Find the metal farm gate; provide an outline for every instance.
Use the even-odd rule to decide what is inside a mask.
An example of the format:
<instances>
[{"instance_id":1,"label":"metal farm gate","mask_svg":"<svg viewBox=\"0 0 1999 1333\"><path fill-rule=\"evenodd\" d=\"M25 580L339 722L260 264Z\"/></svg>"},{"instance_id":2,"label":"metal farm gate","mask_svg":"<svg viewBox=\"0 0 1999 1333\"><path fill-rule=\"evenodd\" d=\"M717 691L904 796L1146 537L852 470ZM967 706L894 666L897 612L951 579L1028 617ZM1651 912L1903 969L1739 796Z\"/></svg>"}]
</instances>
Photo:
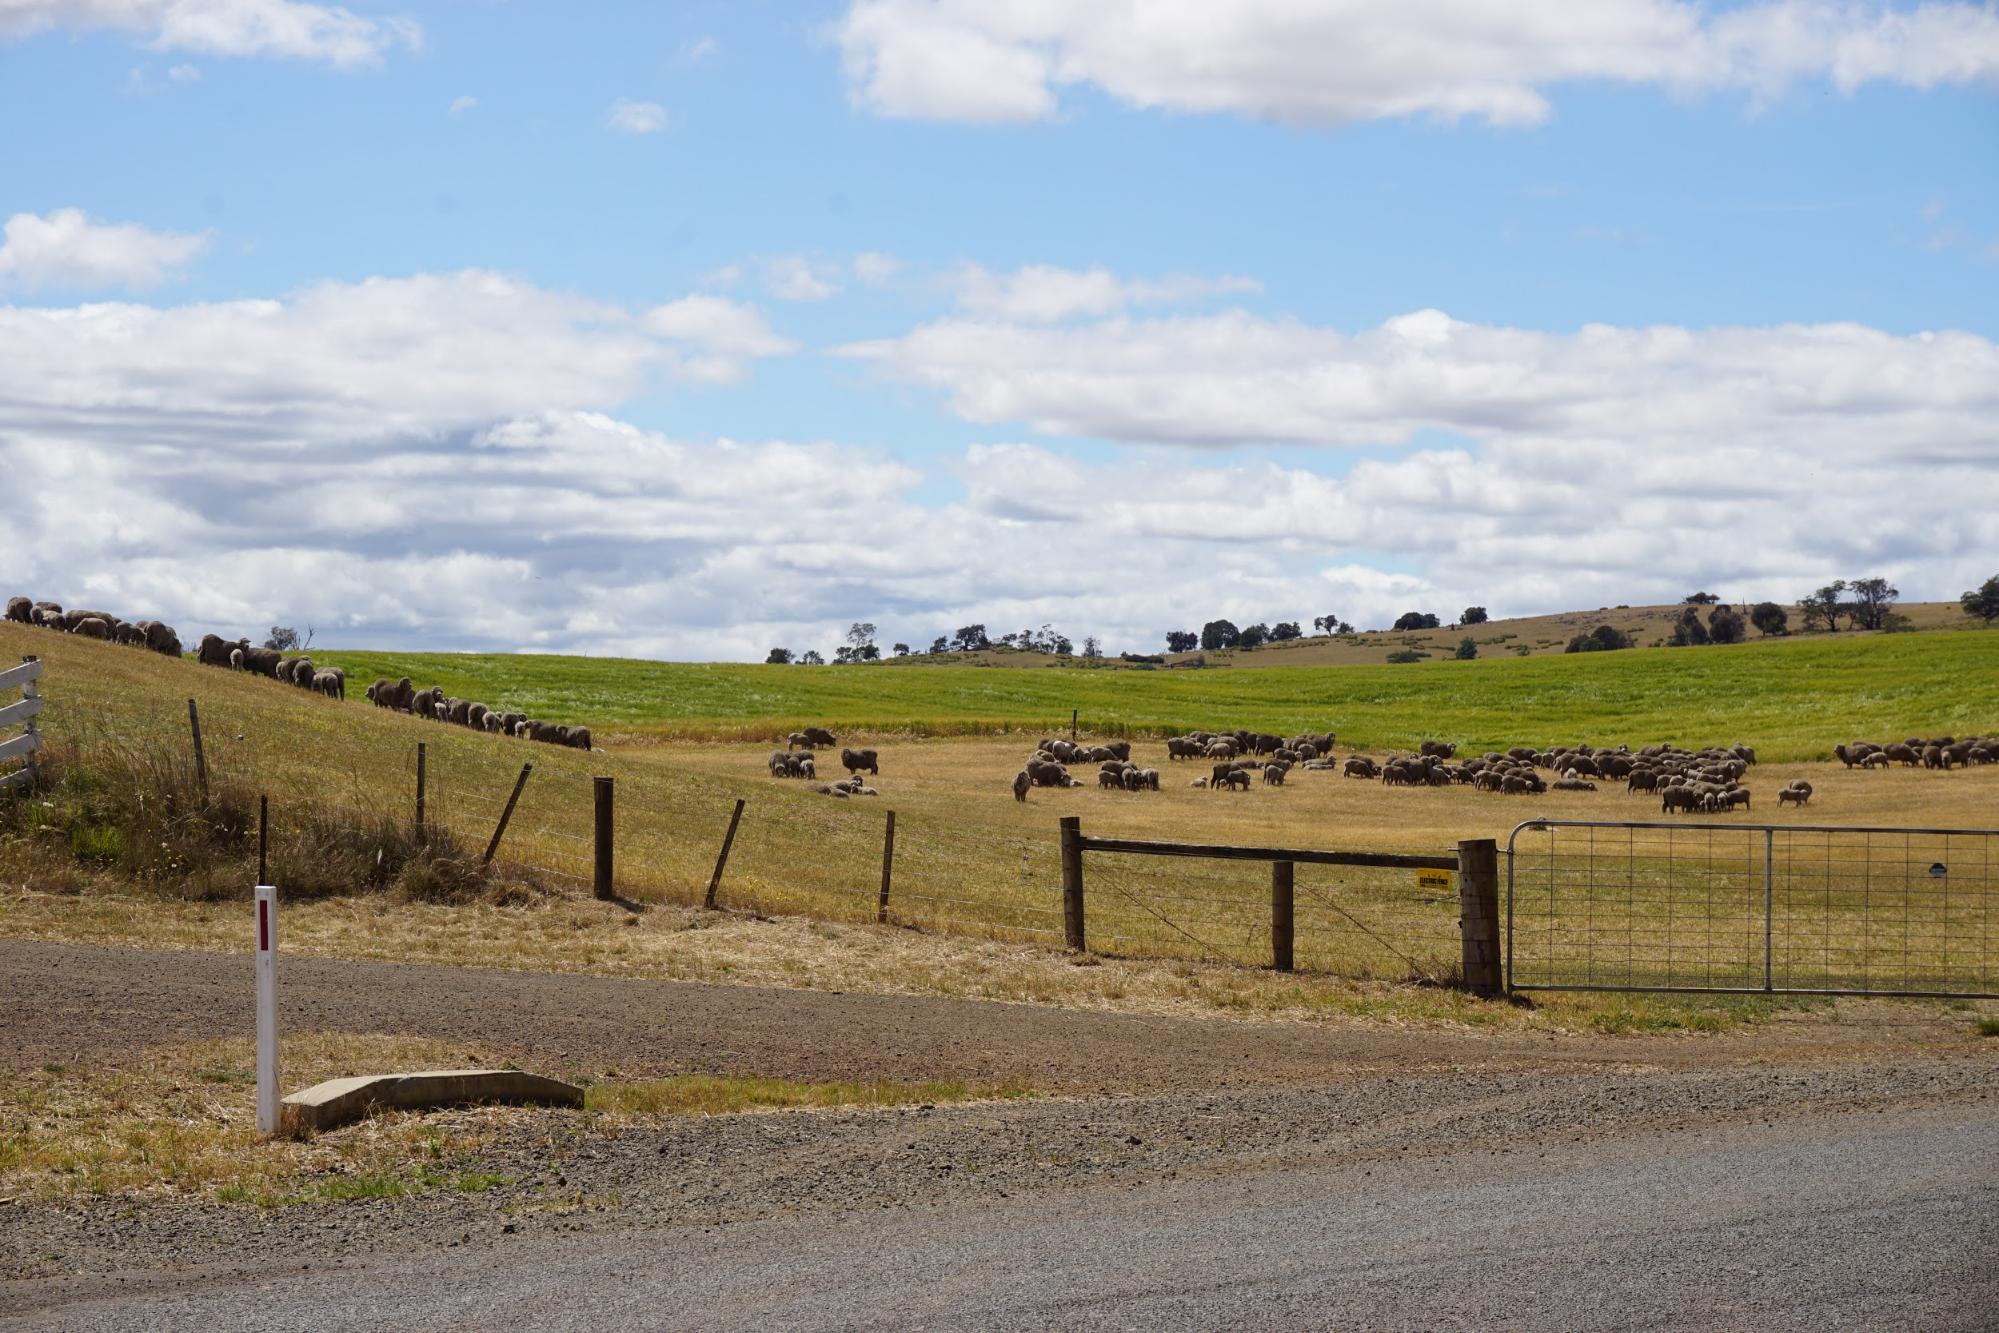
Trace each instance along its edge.
<instances>
[{"instance_id":1,"label":"metal farm gate","mask_svg":"<svg viewBox=\"0 0 1999 1333\"><path fill-rule=\"evenodd\" d=\"M1516 990L1635 990L1978 997L1999 997L1999 831L1536 820L1517 826L1507 843L1505 946L1509 984Z\"/></svg>"}]
</instances>

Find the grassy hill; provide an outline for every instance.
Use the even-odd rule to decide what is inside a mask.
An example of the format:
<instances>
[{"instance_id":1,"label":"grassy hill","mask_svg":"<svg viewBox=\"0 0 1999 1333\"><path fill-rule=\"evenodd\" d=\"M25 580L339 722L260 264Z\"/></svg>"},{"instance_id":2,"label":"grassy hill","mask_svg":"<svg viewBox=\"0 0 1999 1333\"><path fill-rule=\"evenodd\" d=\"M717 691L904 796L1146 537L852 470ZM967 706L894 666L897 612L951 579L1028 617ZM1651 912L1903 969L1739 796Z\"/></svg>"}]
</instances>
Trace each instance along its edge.
<instances>
[{"instance_id":1,"label":"grassy hill","mask_svg":"<svg viewBox=\"0 0 1999 1333\"><path fill-rule=\"evenodd\" d=\"M850 731L942 735L1064 729L1074 708L1088 731L1160 736L1200 727L1247 726L1278 731L1332 728L1345 740L1368 747L1401 746L1432 735L1477 748L1532 742L1749 742L1782 759L1823 758L1836 741L1856 736L1999 731L1999 632L1921 632L1891 635L1828 635L1756 641L1734 646L1373 666L1302 666L1286 671L1012 671L933 667L775 667L525 655L326 653L315 657L345 667L358 689L374 677L404 675L489 704L599 728L601 738L752 739L814 721Z\"/></svg>"}]
</instances>

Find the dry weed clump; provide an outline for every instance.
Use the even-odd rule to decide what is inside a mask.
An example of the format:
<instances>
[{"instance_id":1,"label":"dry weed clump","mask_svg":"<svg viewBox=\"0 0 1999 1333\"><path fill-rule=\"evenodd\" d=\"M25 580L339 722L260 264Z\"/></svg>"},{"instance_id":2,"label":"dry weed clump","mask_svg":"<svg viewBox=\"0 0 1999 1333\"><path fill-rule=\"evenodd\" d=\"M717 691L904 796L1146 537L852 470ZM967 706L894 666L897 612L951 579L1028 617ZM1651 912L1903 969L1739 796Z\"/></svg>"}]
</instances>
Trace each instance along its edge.
<instances>
[{"instance_id":1,"label":"dry weed clump","mask_svg":"<svg viewBox=\"0 0 1999 1333\"><path fill-rule=\"evenodd\" d=\"M199 902L244 899L256 877L258 799L247 782L211 772L204 781L188 751L153 736L136 740L67 741L46 748L37 787L0 798L0 872L24 886L46 892L74 892L94 878L122 881L163 896ZM268 841L269 873L293 900L371 893L414 902L519 904L543 896L536 879L518 867L491 869L450 829L418 826L385 813L329 800L299 800L295 792L286 795Z\"/></svg>"}]
</instances>

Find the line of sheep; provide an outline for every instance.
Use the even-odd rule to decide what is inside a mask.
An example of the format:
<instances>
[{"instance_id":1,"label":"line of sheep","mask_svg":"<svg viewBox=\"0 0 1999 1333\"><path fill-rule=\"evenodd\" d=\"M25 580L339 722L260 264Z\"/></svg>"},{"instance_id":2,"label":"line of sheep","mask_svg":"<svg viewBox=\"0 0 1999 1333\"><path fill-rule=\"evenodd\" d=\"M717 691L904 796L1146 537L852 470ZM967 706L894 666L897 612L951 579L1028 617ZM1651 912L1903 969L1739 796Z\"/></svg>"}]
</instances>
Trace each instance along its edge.
<instances>
[{"instance_id":1,"label":"line of sheep","mask_svg":"<svg viewBox=\"0 0 1999 1333\"><path fill-rule=\"evenodd\" d=\"M1894 764L1938 770L1999 762L1999 738L1976 736L1961 740L1947 735L1932 739L1911 737L1903 741L1884 745L1862 740L1833 746L1835 757L1849 768L1887 768Z\"/></svg>"},{"instance_id":2,"label":"line of sheep","mask_svg":"<svg viewBox=\"0 0 1999 1333\"><path fill-rule=\"evenodd\" d=\"M277 650L252 645L248 639L225 640L214 634L203 635L197 650L197 659L201 664L257 674L337 699L345 699L345 674L340 668L318 668L304 655L286 658Z\"/></svg>"},{"instance_id":3,"label":"line of sheep","mask_svg":"<svg viewBox=\"0 0 1999 1333\"><path fill-rule=\"evenodd\" d=\"M233 671L250 671L336 699L348 698L348 674L339 667L312 667L312 657L287 658L275 648L259 648L247 640L227 640L215 634L205 634L193 658L203 666L227 667Z\"/></svg>"},{"instance_id":4,"label":"line of sheep","mask_svg":"<svg viewBox=\"0 0 1999 1333\"><path fill-rule=\"evenodd\" d=\"M594 748L590 728L535 720L522 713L495 710L482 703L447 696L439 685L417 690L408 676L396 681L380 678L364 692L374 706L467 727L475 730L586 750Z\"/></svg>"},{"instance_id":5,"label":"line of sheep","mask_svg":"<svg viewBox=\"0 0 1999 1333\"><path fill-rule=\"evenodd\" d=\"M1470 785L1479 790L1514 795L1542 794L1549 791L1596 792L1598 780L1624 780L1627 792L1651 792L1660 795L1663 813L1713 813L1750 806L1750 795L1741 780L1756 760L1754 749L1745 745L1691 751L1668 744L1651 745L1633 753L1626 744L1606 750L1588 745L1560 745L1542 749L1522 745L1451 764L1456 747L1446 742L1425 741L1416 755L1396 755L1380 765L1364 755L1348 759L1342 769L1347 777L1380 780L1386 785ZM1541 775L1546 770L1558 774L1552 781Z\"/></svg>"},{"instance_id":6,"label":"line of sheep","mask_svg":"<svg viewBox=\"0 0 1999 1333\"><path fill-rule=\"evenodd\" d=\"M127 621L108 612L80 609L65 611L59 603L47 601L35 602L22 595L7 599L3 620L121 644L146 648L166 656L180 657L182 645L173 627L154 620Z\"/></svg>"}]
</instances>

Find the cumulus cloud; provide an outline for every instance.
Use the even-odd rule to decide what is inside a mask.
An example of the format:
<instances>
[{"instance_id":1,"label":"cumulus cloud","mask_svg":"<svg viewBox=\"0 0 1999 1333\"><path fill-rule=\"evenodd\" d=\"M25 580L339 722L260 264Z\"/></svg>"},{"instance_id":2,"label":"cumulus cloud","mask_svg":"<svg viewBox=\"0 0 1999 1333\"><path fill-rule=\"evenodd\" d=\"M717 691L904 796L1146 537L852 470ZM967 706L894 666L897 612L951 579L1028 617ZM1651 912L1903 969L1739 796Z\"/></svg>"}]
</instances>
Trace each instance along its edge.
<instances>
[{"instance_id":1,"label":"cumulus cloud","mask_svg":"<svg viewBox=\"0 0 1999 1333\"><path fill-rule=\"evenodd\" d=\"M203 235L152 231L136 224L112 224L92 221L81 209L68 208L41 215L21 212L8 218L0 244L0 287L31 291L50 286L95 289L118 287L140 289L155 287L173 276L208 244Z\"/></svg>"},{"instance_id":2,"label":"cumulus cloud","mask_svg":"<svg viewBox=\"0 0 1999 1333\"><path fill-rule=\"evenodd\" d=\"M764 287L772 296L786 301L813 302L824 300L838 293L841 289L835 280L835 271L830 265L818 264L801 255L783 255L769 260L764 266Z\"/></svg>"},{"instance_id":3,"label":"cumulus cloud","mask_svg":"<svg viewBox=\"0 0 1999 1333\"><path fill-rule=\"evenodd\" d=\"M635 135L648 135L663 131L669 123L668 113L661 104L620 97L614 102L607 113L606 123L612 128Z\"/></svg>"},{"instance_id":4,"label":"cumulus cloud","mask_svg":"<svg viewBox=\"0 0 1999 1333\"><path fill-rule=\"evenodd\" d=\"M1992 448L1993 347L1960 334L1901 338L1848 326L1730 331L1590 329L1562 336L1463 325L1426 312L1353 336L1235 315L1062 326L946 321L1010 334L1016 345L995 371L1069 359L1072 383L1035 383L1052 416L1122 422L1145 396L1189 380L1184 408L1216 399L1187 435L1210 443L1291 424L1296 440L1374 442L1365 454L1299 450L1257 456L1134 445L1081 457L1049 443L987 442L920 467L857 443L678 438L620 420L615 411L659 375L705 383L789 349L752 308L709 294L633 310L473 272L317 286L280 300L0 309L0 469L18 489L14 541L0 545L0 585L233 634L307 620L336 644L759 659L771 645L828 649L854 619L913 644L975 620L997 632L1044 624L1136 649L1218 614L1244 623L1336 613L1363 625L1480 602L1500 614L1672 599L1699 585L1733 598L1794 595L1835 576L1882 573L1912 597L1950 595L1986 576L1999 539L1999 451ZM1218 432L1231 412L1252 429ZM1269 380L1243 379L1265 357Z\"/></svg>"},{"instance_id":5,"label":"cumulus cloud","mask_svg":"<svg viewBox=\"0 0 1999 1333\"><path fill-rule=\"evenodd\" d=\"M949 280L959 307L978 314L1024 322L1053 323L1079 316L1101 316L1135 306L1172 305L1214 295L1260 292L1260 284L1250 278L1228 276L1213 278L1178 276L1152 280L1125 280L1102 268L1079 270L1046 265L1026 265L1009 274L995 274L981 265L962 264Z\"/></svg>"},{"instance_id":6,"label":"cumulus cloud","mask_svg":"<svg viewBox=\"0 0 1999 1333\"><path fill-rule=\"evenodd\" d=\"M1622 441L1660 452L1722 436L1749 448L1789 451L1809 440L1815 457L1842 459L1883 449L1923 458L1992 456L1991 422L1999 411L1999 346L1974 334L1944 331L1898 336L1853 323L1704 329L1589 325L1568 334L1464 323L1424 309L1358 333L1237 312L1149 319L1118 318L1059 327L953 317L922 325L902 337L850 345L842 351L893 377L938 387L958 415L981 423L1024 422L1043 432L1132 441L1222 446L1264 442L1355 446L1405 443L1424 430L1446 430L1481 440Z\"/></svg>"},{"instance_id":7,"label":"cumulus cloud","mask_svg":"<svg viewBox=\"0 0 1999 1333\"><path fill-rule=\"evenodd\" d=\"M1236 113L1297 123L1333 124L1416 115L1521 127L1549 117L1548 88L1583 81L1654 85L1682 93L1735 88L1766 99L1803 80L1824 80L1845 93L1877 81L1919 88L1999 80L1999 10L1964 0L1929 0L1909 8L1874 1L1768 0L1717 10L1685 0L1519 0L1502 6L1479 0L1249 0L1210 5L1061 5L1032 0L853 0L835 29L854 103L881 115L987 123L1041 120L1057 113L1064 88L1090 87L1130 105L1179 111Z\"/></svg>"},{"instance_id":8,"label":"cumulus cloud","mask_svg":"<svg viewBox=\"0 0 1999 1333\"><path fill-rule=\"evenodd\" d=\"M417 23L402 17L373 18L358 15L344 7L306 3L302 0L8 0L0 6L0 39L19 38L50 29L121 31L146 40L154 49L194 51L223 57L273 56L319 61L343 68L376 66L394 46L420 47L423 33Z\"/></svg>"},{"instance_id":9,"label":"cumulus cloud","mask_svg":"<svg viewBox=\"0 0 1999 1333\"><path fill-rule=\"evenodd\" d=\"M454 117L470 112L479 106L479 99L471 95L461 95L453 100L448 107L447 114Z\"/></svg>"}]
</instances>

